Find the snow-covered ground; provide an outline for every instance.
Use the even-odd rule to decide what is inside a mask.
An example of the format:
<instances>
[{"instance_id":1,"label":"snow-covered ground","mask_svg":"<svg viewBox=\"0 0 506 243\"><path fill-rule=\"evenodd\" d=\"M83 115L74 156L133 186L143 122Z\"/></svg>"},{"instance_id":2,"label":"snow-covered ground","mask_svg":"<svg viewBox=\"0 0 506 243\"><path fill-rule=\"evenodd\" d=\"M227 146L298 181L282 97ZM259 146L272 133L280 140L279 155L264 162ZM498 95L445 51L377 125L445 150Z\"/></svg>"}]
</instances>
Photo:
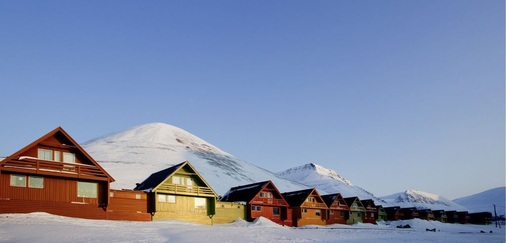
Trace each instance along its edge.
<instances>
[{"instance_id":1,"label":"snow-covered ground","mask_svg":"<svg viewBox=\"0 0 506 243\"><path fill-rule=\"evenodd\" d=\"M241 220L228 224L210 226L174 221L133 222L121 221L90 220L69 218L42 213L34 213L30 214L0 214L0 242L123 242L264 242L505 242L505 234L504 227L498 229L493 225L475 225L443 224L438 222L419 220L399 221L374 225L367 224L318 226L297 228L290 228L277 225L266 219L262 218L254 222L249 223ZM408 224L413 228L401 229L395 226ZM436 232L425 231L429 229L436 228Z\"/></svg>"}]
</instances>

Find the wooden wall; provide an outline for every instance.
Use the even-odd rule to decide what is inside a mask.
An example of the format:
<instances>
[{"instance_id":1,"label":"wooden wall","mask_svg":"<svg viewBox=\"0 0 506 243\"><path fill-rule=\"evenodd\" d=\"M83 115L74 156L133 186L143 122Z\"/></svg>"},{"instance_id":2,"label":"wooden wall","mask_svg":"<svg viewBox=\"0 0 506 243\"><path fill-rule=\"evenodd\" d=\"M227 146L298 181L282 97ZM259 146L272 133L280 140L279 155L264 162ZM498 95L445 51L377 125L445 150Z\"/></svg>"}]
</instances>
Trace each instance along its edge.
<instances>
[{"instance_id":1,"label":"wooden wall","mask_svg":"<svg viewBox=\"0 0 506 243\"><path fill-rule=\"evenodd\" d=\"M187 221L204 224L211 224L211 219L208 214L208 210L211 205L214 210L214 198L205 198L207 199L205 208L195 208L195 197L189 196L175 195L176 199L176 203L162 202L156 202L156 211L153 215L153 220L171 219Z\"/></svg>"},{"instance_id":2,"label":"wooden wall","mask_svg":"<svg viewBox=\"0 0 506 243\"><path fill-rule=\"evenodd\" d=\"M231 202L225 202L217 201L216 204L215 210L215 214L213 217L213 223L216 224L230 223L235 221L235 220L239 218L245 220L246 220L246 206L243 204Z\"/></svg>"},{"instance_id":3,"label":"wooden wall","mask_svg":"<svg viewBox=\"0 0 506 243\"><path fill-rule=\"evenodd\" d=\"M108 214L108 219L113 220L145 221L151 221L151 215L148 210L148 198L146 193L142 191L122 190L111 190L110 197L110 203L107 210Z\"/></svg>"}]
</instances>

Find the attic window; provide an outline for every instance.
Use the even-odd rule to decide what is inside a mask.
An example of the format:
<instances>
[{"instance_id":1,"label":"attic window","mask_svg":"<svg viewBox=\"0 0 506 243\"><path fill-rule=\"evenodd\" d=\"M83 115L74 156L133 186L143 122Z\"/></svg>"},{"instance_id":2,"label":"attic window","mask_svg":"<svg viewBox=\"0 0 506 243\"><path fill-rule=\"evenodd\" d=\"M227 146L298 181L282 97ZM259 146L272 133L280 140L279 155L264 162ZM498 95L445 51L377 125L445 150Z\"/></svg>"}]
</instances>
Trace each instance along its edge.
<instances>
[{"instance_id":1,"label":"attic window","mask_svg":"<svg viewBox=\"0 0 506 243\"><path fill-rule=\"evenodd\" d=\"M76 154L65 152L63 154L63 162L71 163L75 163L75 155Z\"/></svg>"},{"instance_id":2,"label":"attic window","mask_svg":"<svg viewBox=\"0 0 506 243\"><path fill-rule=\"evenodd\" d=\"M53 159L53 152L52 150L42 149L39 148L38 151L38 159L52 161Z\"/></svg>"}]
</instances>

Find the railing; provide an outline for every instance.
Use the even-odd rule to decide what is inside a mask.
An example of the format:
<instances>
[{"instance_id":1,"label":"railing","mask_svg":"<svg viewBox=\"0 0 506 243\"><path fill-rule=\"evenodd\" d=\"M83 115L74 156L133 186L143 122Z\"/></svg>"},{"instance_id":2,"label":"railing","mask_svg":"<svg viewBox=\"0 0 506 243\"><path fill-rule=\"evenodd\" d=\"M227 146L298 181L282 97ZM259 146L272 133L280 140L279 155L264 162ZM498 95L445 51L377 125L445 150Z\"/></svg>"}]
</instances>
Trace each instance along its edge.
<instances>
[{"instance_id":1,"label":"railing","mask_svg":"<svg viewBox=\"0 0 506 243\"><path fill-rule=\"evenodd\" d=\"M107 175L101 170L97 167L93 165L88 165L76 163L70 163L51 161L41 160L30 158L26 158L22 160L11 160L2 165L2 170L17 172L26 172L33 171L37 174L56 175L65 177L82 178L105 180L107 179Z\"/></svg>"},{"instance_id":2,"label":"railing","mask_svg":"<svg viewBox=\"0 0 506 243\"><path fill-rule=\"evenodd\" d=\"M215 195L211 189L207 187L193 186L178 185L170 184L163 184L156 189L159 191L161 191L175 193L183 194L198 195L211 196L215 196Z\"/></svg>"},{"instance_id":3,"label":"railing","mask_svg":"<svg viewBox=\"0 0 506 243\"><path fill-rule=\"evenodd\" d=\"M277 205L287 205L287 204L283 199L269 198L256 198L252 203L270 204Z\"/></svg>"},{"instance_id":4,"label":"railing","mask_svg":"<svg viewBox=\"0 0 506 243\"><path fill-rule=\"evenodd\" d=\"M305 202L303 205L305 206L303 207L319 208L327 208L326 204L322 203L312 202Z\"/></svg>"}]
</instances>

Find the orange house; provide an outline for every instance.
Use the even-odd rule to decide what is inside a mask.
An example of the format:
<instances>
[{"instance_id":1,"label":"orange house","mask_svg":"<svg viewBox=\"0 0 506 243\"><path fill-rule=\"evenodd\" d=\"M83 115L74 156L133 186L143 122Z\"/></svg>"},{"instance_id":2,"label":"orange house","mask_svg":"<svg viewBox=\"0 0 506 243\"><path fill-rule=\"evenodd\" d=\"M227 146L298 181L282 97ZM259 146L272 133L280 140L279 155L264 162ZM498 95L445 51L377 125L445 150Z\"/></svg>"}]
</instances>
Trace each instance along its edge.
<instances>
[{"instance_id":1,"label":"orange house","mask_svg":"<svg viewBox=\"0 0 506 243\"><path fill-rule=\"evenodd\" d=\"M316 189L311 189L302 190L298 191L288 192L282 194L285 199L288 203L292 209L292 215L293 226L314 225L326 225L327 217L327 212L328 208L324 201L319 194Z\"/></svg>"},{"instance_id":2,"label":"orange house","mask_svg":"<svg viewBox=\"0 0 506 243\"><path fill-rule=\"evenodd\" d=\"M18 213L45 212L65 216L94 219L108 219L108 214L110 183L115 180L73 139L60 126L15 153L0 161L0 213Z\"/></svg>"},{"instance_id":3,"label":"orange house","mask_svg":"<svg viewBox=\"0 0 506 243\"><path fill-rule=\"evenodd\" d=\"M340 193L334 193L336 194L323 195L322 198L325 202L328 207L328 212L326 224L346 224L346 222L350 209L346 202Z\"/></svg>"}]
</instances>

